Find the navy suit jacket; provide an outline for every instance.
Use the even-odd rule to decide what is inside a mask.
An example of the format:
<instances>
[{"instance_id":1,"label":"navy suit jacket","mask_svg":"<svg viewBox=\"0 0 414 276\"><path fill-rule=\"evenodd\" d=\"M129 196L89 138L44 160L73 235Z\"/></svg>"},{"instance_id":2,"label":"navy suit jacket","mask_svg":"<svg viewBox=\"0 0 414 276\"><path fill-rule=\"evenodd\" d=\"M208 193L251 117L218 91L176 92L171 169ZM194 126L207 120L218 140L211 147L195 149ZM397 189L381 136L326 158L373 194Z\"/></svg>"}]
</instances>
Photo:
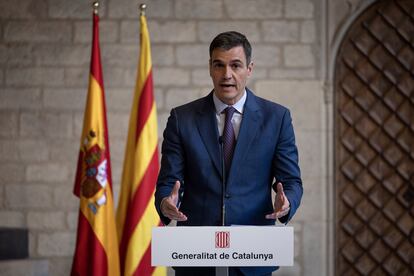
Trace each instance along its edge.
<instances>
[{"instance_id":1,"label":"navy suit jacket","mask_svg":"<svg viewBox=\"0 0 414 276\"><path fill-rule=\"evenodd\" d=\"M287 223L292 217L299 206L303 191L298 162L298 153L289 109L256 96L247 88L247 97L231 166L227 179L225 197L226 212L225 225L273 225L276 221L267 219L264 216L273 212L273 207L271 193L271 186L274 181L281 182L290 204L289 214L282 218L282 222ZM161 168L159 174L155 196L155 205L163 223L167 224L171 221L160 212L160 204L162 199L170 195L176 180L180 180L183 193L180 210L188 217L187 221L177 223L177 225L192 226L210 226L221 225L222 179L222 161L215 107L213 100L213 91L207 96L172 110L163 136Z\"/></svg>"}]
</instances>

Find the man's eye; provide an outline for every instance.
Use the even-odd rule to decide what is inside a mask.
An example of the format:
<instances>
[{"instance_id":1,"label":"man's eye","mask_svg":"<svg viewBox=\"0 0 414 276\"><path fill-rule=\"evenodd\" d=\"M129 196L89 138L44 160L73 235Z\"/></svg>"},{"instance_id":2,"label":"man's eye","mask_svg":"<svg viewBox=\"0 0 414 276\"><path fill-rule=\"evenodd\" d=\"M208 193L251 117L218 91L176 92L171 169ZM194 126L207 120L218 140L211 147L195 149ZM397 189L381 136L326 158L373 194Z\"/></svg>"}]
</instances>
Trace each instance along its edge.
<instances>
[{"instance_id":1,"label":"man's eye","mask_svg":"<svg viewBox=\"0 0 414 276\"><path fill-rule=\"evenodd\" d=\"M239 64L234 64L233 63L232 68L237 69L241 67Z\"/></svg>"}]
</instances>

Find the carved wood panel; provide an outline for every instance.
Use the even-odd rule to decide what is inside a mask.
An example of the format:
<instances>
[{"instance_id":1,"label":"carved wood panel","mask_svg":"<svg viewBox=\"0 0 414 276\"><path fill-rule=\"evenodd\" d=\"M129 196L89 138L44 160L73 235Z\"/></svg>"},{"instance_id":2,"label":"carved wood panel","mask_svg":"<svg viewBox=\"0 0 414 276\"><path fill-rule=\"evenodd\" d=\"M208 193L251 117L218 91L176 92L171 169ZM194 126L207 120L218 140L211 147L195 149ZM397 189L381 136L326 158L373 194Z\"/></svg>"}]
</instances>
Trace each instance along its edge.
<instances>
[{"instance_id":1,"label":"carved wood panel","mask_svg":"<svg viewBox=\"0 0 414 276\"><path fill-rule=\"evenodd\" d=\"M371 6L353 23L343 41L336 61L335 84L335 207L336 220L335 243L336 275L414 275L414 0L403 1L378 1Z\"/></svg>"}]
</instances>

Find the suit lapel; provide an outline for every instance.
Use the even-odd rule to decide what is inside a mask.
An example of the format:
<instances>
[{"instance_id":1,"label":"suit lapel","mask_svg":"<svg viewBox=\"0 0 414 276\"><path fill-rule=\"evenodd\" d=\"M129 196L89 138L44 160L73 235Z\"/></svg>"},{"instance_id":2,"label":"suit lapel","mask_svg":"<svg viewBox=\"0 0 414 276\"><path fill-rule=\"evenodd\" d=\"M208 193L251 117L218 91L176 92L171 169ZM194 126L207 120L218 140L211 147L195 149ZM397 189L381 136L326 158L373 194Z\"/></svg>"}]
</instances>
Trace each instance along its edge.
<instances>
[{"instance_id":1,"label":"suit lapel","mask_svg":"<svg viewBox=\"0 0 414 276\"><path fill-rule=\"evenodd\" d=\"M247 88L247 97L244 110L243 112L243 116L237 140L235 151L233 157L232 163L227 182L230 184L241 167L245 155L248 152L250 147L253 140L256 136L260 125L261 113L255 97Z\"/></svg>"},{"instance_id":2,"label":"suit lapel","mask_svg":"<svg viewBox=\"0 0 414 276\"><path fill-rule=\"evenodd\" d=\"M221 171L220 150L218 130L216 115L216 113L212 96L212 92L206 97L203 105L198 112L197 128L211 158L216 168L221 176Z\"/></svg>"}]
</instances>

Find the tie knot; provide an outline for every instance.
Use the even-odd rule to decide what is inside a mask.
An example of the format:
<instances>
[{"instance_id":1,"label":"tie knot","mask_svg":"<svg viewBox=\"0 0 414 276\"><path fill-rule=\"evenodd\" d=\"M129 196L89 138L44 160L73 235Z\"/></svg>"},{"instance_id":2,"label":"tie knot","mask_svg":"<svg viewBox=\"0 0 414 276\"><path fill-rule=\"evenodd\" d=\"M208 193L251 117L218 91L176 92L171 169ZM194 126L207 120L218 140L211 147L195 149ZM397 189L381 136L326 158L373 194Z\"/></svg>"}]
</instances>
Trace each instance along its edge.
<instances>
[{"instance_id":1,"label":"tie knot","mask_svg":"<svg viewBox=\"0 0 414 276\"><path fill-rule=\"evenodd\" d=\"M232 118L232 117L236 110L233 106L228 106L228 107L224 109L224 112L226 116L226 118Z\"/></svg>"}]
</instances>

